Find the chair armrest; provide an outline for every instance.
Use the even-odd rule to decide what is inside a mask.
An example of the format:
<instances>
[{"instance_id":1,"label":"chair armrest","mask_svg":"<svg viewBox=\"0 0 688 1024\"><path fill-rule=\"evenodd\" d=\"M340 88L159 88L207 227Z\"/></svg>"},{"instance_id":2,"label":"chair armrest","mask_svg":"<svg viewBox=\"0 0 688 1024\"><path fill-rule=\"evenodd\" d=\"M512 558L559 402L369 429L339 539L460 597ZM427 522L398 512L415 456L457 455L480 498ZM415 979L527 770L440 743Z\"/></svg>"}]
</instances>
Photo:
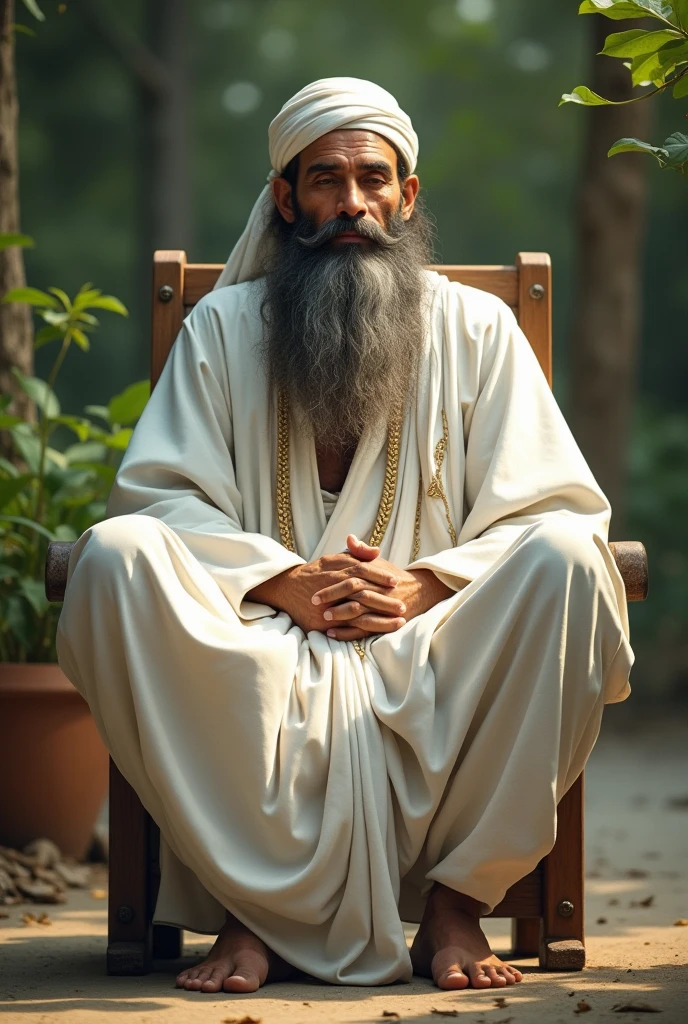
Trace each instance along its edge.
<instances>
[{"instance_id":1,"label":"chair armrest","mask_svg":"<svg viewBox=\"0 0 688 1024\"><path fill-rule=\"evenodd\" d=\"M45 591L48 601L55 602L60 602L64 600L67 580L69 559L75 542L62 542L56 541L49 544L45 564Z\"/></svg>"},{"instance_id":2,"label":"chair armrest","mask_svg":"<svg viewBox=\"0 0 688 1024\"><path fill-rule=\"evenodd\" d=\"M648 592L648 562L646 550L641 542L626 541L624 542L611 542L609 546L614 557L625 587L628 602L642 601L646 599Z\"/></svg>"},{"instance_id":3,"label":"chair armrest","mask_svg":"<svg viewBox=\"0 0 688 1024\"><path fill-rule=\"evenodd\" d=\"M647 597L648 587L648 564L646 550L640 542L610 542L610 547L620 573L624 582L628 601L643 601ZM45 590L48 600L52 602L60 602L64 600L67 578L69 560L74 542L51 542L48 548L45 569Z\"/></svg>"}]
</instances>

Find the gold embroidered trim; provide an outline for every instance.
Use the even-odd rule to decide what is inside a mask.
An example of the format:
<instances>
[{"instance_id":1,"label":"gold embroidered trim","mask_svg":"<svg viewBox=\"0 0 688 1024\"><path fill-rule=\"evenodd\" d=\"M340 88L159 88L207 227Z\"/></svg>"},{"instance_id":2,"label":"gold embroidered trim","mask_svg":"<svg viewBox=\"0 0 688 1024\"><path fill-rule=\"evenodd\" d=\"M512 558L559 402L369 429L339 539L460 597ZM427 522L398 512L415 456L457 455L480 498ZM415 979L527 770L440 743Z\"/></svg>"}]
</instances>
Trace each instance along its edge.
<instances>
[{"instance_id":1,"label":"gold embroidered trim","mask_svg":"<svg viewBox=\"0 0 688 1024\"><path fill-rule=\"evenodd\" d=\"M435 470L426 496L440 498L444 505L448 528L453 547L457 546L457 535L451 517L450 507L441 478L441 471L448 444L449 436L447 417L444 408L442 412L443 430L443 436L437 443L434 454Z\"/></svg>"},{"instance_id":2,"label":"gold embroidered trim","mask_svg":"<svg viewBox=\"0 0 688 1024\"><path fill-rule=\"evenodd\" d=\"M352 644L357 653L363 661L365 657L365 650L360 640L353 640Z\"/></svg>"},{"instance_id":3,"label":"gold embroidered trim","mask_svg":"<svg viewBox=\"0 0 688 1024\"><path fill-rule=\"evenodd\" d=\"M420 537L421 515L423 491L422 484L422 474L419 475L418 493L414 525L413 546L411 557L412 562L418 558L420 550Z\"/></svg>"},{"instance_id":4,"label":"gold embroidered trim","mask_svg":"<svg viewBox=\"0 0 688 1024\"><path fill-rule=\"evenodd\" d=\"M296 552L290 493L289 452L289 415L287 398L282 390L278 395L278 425L277 448L277 513L280 535L282 543L289 551Z\"/></svg>"}]
</instances>

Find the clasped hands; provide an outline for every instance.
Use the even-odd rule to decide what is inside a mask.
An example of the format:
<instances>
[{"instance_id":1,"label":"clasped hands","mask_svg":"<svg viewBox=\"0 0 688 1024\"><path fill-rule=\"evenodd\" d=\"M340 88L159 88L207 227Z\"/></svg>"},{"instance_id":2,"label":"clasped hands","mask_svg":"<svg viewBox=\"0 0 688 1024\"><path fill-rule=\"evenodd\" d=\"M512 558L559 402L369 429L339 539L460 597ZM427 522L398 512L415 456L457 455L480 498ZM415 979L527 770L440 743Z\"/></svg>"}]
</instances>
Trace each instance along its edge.
<instances>
[{"instance_id":1,"label":"clasped hands","mask_svg":"<svg viewBox=\"0 0 688 1024\"><path fill-rule=\"evenodd\" d=\"M263 583L246 595L248 599L267 604L285 613L305 632L320 631L337 640L352 641L383 633L391 633L453 593L429 570L404 570L381 558L378 547L372 547L350 534L347 538L348 551L322 557L313 562L296 566Z\"/></svg>"}]
</instances>

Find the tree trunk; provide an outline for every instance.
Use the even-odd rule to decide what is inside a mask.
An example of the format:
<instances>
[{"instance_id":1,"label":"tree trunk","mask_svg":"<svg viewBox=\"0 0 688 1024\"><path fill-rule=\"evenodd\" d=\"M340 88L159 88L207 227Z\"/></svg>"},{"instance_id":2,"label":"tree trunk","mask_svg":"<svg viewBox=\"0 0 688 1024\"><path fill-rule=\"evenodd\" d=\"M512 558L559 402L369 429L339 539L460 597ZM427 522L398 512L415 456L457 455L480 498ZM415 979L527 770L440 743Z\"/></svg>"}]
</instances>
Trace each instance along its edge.
<instances>
[{"instance_id":1,"label":"tree trunk","mask_svg":"<svg viewBox=\"0 0 688 1024\"><path fill-rule=\"evenodd\" d=\"M0 0L0 233L15 233L19 231L19 177L17 135L18 105L14 55L14 0ZM17 387L11 368L17 367L25 374L33 373L33 334L30 308L23 304L0 305L0 393L15 395L10 411L18 415L32 415L31 401ZM18 247L12 247L0 253L0 296L15 287L22 287L26 283L22 250ZM7 436L0 436L0 452L7 457L13 457Z\"/></svg>"},{"instance_id":2,"label":"tree trunk","mask_svg":"<svg viewBox=\"0 0 688 1024\"><path fill-rule=\"evenodd\" d=\"M626 462L635 389L637 357L641 325L642 254L647 158L629 154L608 159L607 153L612 144L624 136L646 138L650 128L650 104L645 102L627 106L586 109L587 125L585 159L578 205L578 300L573 339L572 366L572 424L575 435L595 475L612 504L614 535L618 537L622 529ZM623 100L633 96L630 73L618 59L596 56L592 65L592 89L610 99ZM601 50L610 28L608 20L595 16L590 19L594 52Z\"/></svg>"}]
</instances>

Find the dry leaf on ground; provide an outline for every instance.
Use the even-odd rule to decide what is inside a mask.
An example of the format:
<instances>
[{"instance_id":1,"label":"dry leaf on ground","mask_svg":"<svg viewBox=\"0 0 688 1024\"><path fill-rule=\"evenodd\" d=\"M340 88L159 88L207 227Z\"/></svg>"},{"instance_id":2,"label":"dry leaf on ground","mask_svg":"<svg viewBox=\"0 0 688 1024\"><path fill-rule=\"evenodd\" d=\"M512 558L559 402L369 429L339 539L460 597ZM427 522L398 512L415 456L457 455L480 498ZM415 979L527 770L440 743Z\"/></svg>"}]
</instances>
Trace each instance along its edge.
<instances>
[{"instance_id":1,"label":"dry leaf on ground","mask_svg":"<svg viewBox=\"0 0 688 1024\"><path fill-rule=\"evenodd\" d=\"M0 911L0 919L7 919L11 916L6 912L4 911Z\"/></svg>"},{"instance_id":2,"label":"dry leaf on ground","mask_svg":"<svg viewBox=\"0 0 688 1024\"><path fill-rule=\"evenodd\" d=\"M53 923L52 919L50 918L48 914L44 912L40 916L37 920L37 924L47 926L51 926Z\"/></svg>"},{"instance_id":3,"label":"dry leaf on ground","mask_svg":"<svg viewBox=\"0 0 688 1024\"><path fill-rule=\"evenodd\" d=\"M679 927L687 927L688 925L688 919L683 918L679 918L674 922L674 926Z\"/></svg>"},{"instance_id":4,"label":"dry leaf on ground","mask_svg":"<svg viewBox=\"0 0 688 1024\"><path fill-rule=\"evenodd\" d=\"M650 895L642 900L636 901L631 901L630 905L633 909L633 907L649 908L654 904L655 899L654 895Z\"/></svg>"},{"instance_id":5,"label":"dry leaf on ground","mask_svg":"<svg viewBox=\"0 0 688 1024\"><path fill-rule=\"evenodd\" d=\"M622 1004L618 1004L612 1007L613 1012L621 1013L625 1012L648 1013L656 1013L663 1012L659 1009L646 1002L635 1000Z\"/></svg>"},{"instance_id":6,"label":"dry leaf on ground","mask_svg":"<svg viewBox=\"0 0 688 1024\"><path fill-rule=\"evenodd\" d=\"M498 1008L505 1008L509 1005L505 997L499 996L494 999L494 1005Z\"/></svg>"},{"instance_id":7,"label":"dry leaf on ground","mask_svg":"<svg viewBox=\"0 0 688 1024\"><path fill-rule=\"evenodd\" d=\"M250 1015L246 1015L242 1017L229 1017L223 1019L223 1024L261 1024L262 1018L256 1018Z\"/></svg>"},{"instance_id":8,"label":"dry leaf on ground","mask_svg":"<svg viewBox=\"0 0 688 1024\"><path fill-rule=\"evenodd\" d=\"M453 1017L459 1017L459 1011L455 1009L447 1010L436 1008L431 1008L431 1014L442 1016Z\"/></svg>"},{"instance_id":9,"label":"dry leaf on ground","mask_svg":"<svg viewBox=\"0 0 688 1024\"><path fill-rule=\"evenodd\" d=\"M575 1014L580 1014L585 1013L591 1011L592 1007L588 1002L584 1000L580 1000L577 1005L577 1007L574 1011Z\"/></svg>"},{"instance_id":10,"label":"dry leaf on ground","mask_svg":"<svg viewBox=\"0 0 688 1024\"><path fill-rule=\"evenodd\" d=\"M108 895L107 890L103 889L90 889L89 895L94 899L106 899Z\"/></svg>"},{"instance_id":11,"label":"dry leaf on ground","mask_svg":"<svg viewBox=\"0 0 688 1024\"><path fill-rule=\"evenodd\" d=\"M384 1010L382 1013L382 1018L395 1019L400 1019L400 1015L396 1011Z\"/></svg>"},{"instance_id":12,"label":"dry leaf on ground","mask_svg":"<svg viewBox=\"0 0 688 1024\"><path fill-rule=\"evenodd\" d=\"M38 924L37 919L35 915L30 913L24 913L20 919L25 925L29 925Z\"/></svg>"}]
</instances>

